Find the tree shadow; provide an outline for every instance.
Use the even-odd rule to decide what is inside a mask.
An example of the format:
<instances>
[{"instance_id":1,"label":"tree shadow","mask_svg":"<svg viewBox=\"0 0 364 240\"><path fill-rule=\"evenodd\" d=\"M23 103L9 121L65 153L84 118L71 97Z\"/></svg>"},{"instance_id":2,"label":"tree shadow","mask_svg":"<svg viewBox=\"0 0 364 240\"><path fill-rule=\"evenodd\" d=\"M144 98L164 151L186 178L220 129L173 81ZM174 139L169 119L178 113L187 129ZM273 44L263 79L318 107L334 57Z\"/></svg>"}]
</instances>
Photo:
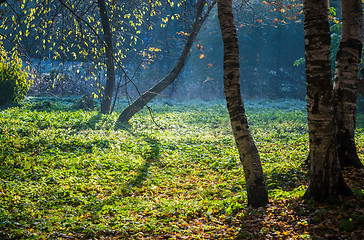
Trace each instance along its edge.
<instances>
[{"instance_id":1,"label":"tree shadow","mask_svg":"<svg viewBox=\"0 0 364 240\"><path fill-rule=\"evenodd\" d=\"M90 129L95 130L99 128L97 126L100 125L99 127L101 129L108 130L113 128L109 126L103 126L104 124L108 125L106 124L112 125L110 124L109 124L111 120L105 115L101 114L102 113L97 113L97 114L90 117L87 121L76 124L72 127L75 129L81 130L85 130Z\"/></svg>"},{"instance_id":2,"label":"tree shadow","mask_svg":"<svg viewBox=\"0 0 364 240\"><path fill-rule=\"evenodd\" d=\"M307 176L307 171L304 164L302 166L298 168L294 168L284 169L285 170L275 168L273 170L266 174L266 183L268 190L279 189L281 189L285 191L291 191L301 185L303 185L307 184L308 174Z\"/></svg>"},{"instance_id":3,"label":"tree shadow","mask_svg":"<svg viewBox=\"0 0 364 240\"><path fill-rule=\"evenodd\" d=\"M302 236L308 235L310 231L310 228L308 224L310 221L310 211L305 203L299 198L295 198L293 199L279 199L271 201L269 203L266 207L256 208L248 208L243 211L242 217L240 220L240 225L241 229L234 239L236 240L245 239L268 239L265 237L269 236L269 239L287 239L293 236L300 236L300 239L307 239Z\"/></svg>"},{"instance_id":4,"label":"tree shadow","mask_svg":"<svg viewBox=\"0 0 364 240\"><path fill-rule=\"evenodd\" d=\"M134 187L143 185L143 184L147 178L150 166L154 163L156 163L159 161L159 157L160 151L159 142L153 137L145 136L144 134L144 136L150 147L150 151L146 153L144 157L145 161L143 165L138 171L138 174L131 180L126 184L130 186L130 187Z\"/></svg>"},{"instance_id":5,"label":"tree shadow","mask_svg":"<svg viewBox=\"0 0 364 240\"><path fill-rule=\"evenodd\" d=\"M137 137L141 138L148 143L149 147L148 151L142 154L142 156L144 160L144 164L137 170L137 175L132 178L123 184L122 188L121 189L122 194L125 195L125 194L129 195L130 191L131 188L135 187L139 187L143 185L143 184L147 179L149 173L149 169L153 164L157 164L159 161L160 149L160 145L159 141L155 138L147 135L145 134L137 134L132 132L128 126L124 126L124 130L128 131L129 132L133 135Z\"/></svg>"},{"instance_id":6,"label":"tree shadow","mask_svg":"<svg viewBox=\"0 0 364 240\"><path fill-rule=\"evenodd\" d=\"M94 129L96 128L96 124L102 119L102 115L103 114L99 113L93 116L86 122L84 126L86 127L83 129Z\"/></svg>"},{"instance_id":7,"label":"tree shadow","mask_svg":"<svg viewBox=\"0 0 364 240\"><path fill-rule=\"evenodd\" d=\"M128 123L124 123L117 121L114 126L114 129L115 131L120 130L125 130L129 132L131 132L130 127L132 126Z\"/></svg>"}]
</instances>

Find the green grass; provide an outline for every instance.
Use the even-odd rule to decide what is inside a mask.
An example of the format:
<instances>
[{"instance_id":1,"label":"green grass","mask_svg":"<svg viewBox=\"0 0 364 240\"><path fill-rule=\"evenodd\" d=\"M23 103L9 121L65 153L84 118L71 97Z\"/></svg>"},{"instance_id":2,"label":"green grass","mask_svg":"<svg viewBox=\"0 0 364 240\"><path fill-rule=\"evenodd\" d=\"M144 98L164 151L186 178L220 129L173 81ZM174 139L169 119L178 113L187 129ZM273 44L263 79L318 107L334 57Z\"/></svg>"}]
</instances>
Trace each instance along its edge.
<instances>
[{"instance_id":1,"label":"green grass","mask_svg":"<svg viewBox=\"0 0 364 240\"><path fill-rule=\"evenodd\" d=\"M72 99L50 100L51 106L44 109L34 110L35 103L46 99L33 98L22 106L0 110L0 237L14 239L41 239L56 238L59 234L87 238L104 236L142 239L143 235L171 237L180 235L204 239L203 234L214 233L218 238L220 230L225 226L221 221L230 222L243 214L246 207L246 196L243 171L232 136L228 115L224 102L213 102L187 101L182 104L164 100L152 105L155 124L146 109L132 119L129 126L123 129L114 129L117 114L102 116L96 111L71 110ZM302 164L307 155L308 143L305 102L289 100L284 101L256 101L247 103L246 107L252 133L259 150L266 178L270 199L292 198L302 196L305 190L304 181L308 174ZM359 154L363 154L363 138L358 136ZM188 227L192 224L200 227L195 231ZM239 226L232 226L232 231L239 231ZM204 224L198 224L199 219L205 219Z\"/></svg>"}]
</instances>

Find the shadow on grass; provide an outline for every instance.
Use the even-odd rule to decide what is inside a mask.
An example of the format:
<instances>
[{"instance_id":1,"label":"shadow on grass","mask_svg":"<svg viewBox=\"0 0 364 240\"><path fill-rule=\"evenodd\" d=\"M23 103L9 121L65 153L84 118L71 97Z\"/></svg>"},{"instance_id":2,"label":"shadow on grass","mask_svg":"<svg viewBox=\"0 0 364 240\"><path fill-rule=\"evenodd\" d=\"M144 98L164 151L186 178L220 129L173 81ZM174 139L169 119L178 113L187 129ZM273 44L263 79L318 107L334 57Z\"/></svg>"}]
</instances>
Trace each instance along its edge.
<instances>
[{"instance_id":1,"label":"shadow on grass","mask_svg":"<svg viewBox=\"0 0 364 240\"><path fill-rule=\"evenodd\" d=\"M154 164L158 164L159 160L160 150L160 145L159 141L155 138L145 134L137 134L134 132L132 132L129 125L123 125L122 128L130 133L130 134L142 139L149 144L149 149L142 154L144 161L143 165L137 170L137 174L121 186L120 193L123 196L128 196L134 193L133 192L132 188L137 187L141 187L147 179L149 172L150 167Z\"/></svg>"},{"instance_id":2,"label":"shadow on grass","mask_svg":"<svg viewBox=\"0 0 364 240\"><path fill-rule=\"evenodd\" d=\"M308 224L309 220L308 211L305 205L298 199L290 199L288 200L284 199L282 200L276 200L272 201L265 207L256 209L250 208L246 209L239 220L241 229L235 238L235 240L246 239L287 239L294 236L294 239L311 239L309 238L305 238L309 233L309 228Z\"/></svg>"},{"instance_id":3,"label":"shadow on grass","mask_svg":"<svg viewBox=\"0 0 364 240\"><path fill-rule=\"evenodd\" d=\"M285 191L291 191L295 188L303 184L306 184L308 177L307 168L306 170L305 165L301 165L301 167L297 168L279 169L275 168L268 173L266 173L266 183L268 190L279 189L281 189Z\"/></svg>"},{"instance_id":4,"label":"shadow on grass","mask_svg":"<svg viewBox=\"0 0 364 240\"><path fill-rule=\"evenodd\" d=\"M103 114L99 113L93 116L86 122L85 126L86 130L88 128L94 129L96 128L96 124L102 119L102 115Z\"/></svg>"},{"instance_id":5,"label":"shadow on grass","mask_svg":"<svg viewBox=\"0 0 364 240\"><path fill-rule=\"evenodd\" d=\"M141 186L143 183L147 178L150 166L154 163L158 162L159 158L160 150L159 143L155 138L147 136L144 136L150 147L150 151L146 153L144 157L145 161L142 167L138 170L138 174L131 180L126 184L132 187Z\"/></svg>"},{"instance_id":6,"label":"shadow on grass","mask_svg":"<svg viewBox=\"0 0 364 240\"><path fill-rule=\"evenodd\" d=\"M102 113L96 113L98 114L94 115L87 120L87 121L74 126L75 129L80 129L85 130L90 129L94 130L98 129L107 130L112 129L113 123L113 121L106 115L100 114Z\"/></svg>"},{"instance_id":7,"label":"shadow on grass","mask_svg":"<svg viewBox=\"0 0 364 240\"><path fill-rule=\"evenodd\" d=\"M7 103L5 104L0 104L0 111L4 111L10 108L15 107L21 107L21 105L16 103Z\"/></svg>"}]
</instances>

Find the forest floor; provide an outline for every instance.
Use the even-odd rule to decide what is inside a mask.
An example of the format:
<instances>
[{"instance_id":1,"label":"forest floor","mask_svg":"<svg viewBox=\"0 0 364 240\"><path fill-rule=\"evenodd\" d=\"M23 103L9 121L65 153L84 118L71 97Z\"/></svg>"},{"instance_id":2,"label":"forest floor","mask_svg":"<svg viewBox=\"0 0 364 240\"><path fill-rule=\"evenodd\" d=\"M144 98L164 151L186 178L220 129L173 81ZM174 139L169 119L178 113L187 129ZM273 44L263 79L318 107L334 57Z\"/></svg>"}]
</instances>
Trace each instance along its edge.
<instances>
[{"instance_id":1,"label":"forest floor","mask_svg":"<svg viewBox=\"0 0 364 240\"><path fill-rule=\"evenodd\" d=\"M266 208L253 209L246 206L246 192L243 171L232 135L227 111L223 101L206 102L198 101L188 101L180 102L164 100L152 104L153 119L146 109L130 120L130 125L115 129L116 114L104 116L95 111L73 110L74 98L30 98L22 106L0 109L0 239L364 239L364 170L345 169L344 174L346 180L353 190L353 196L330 200L324 205L311 200L303 202L302 197L307 186L308 171L303 163L308 153L308 138L305 102L293 100L267 101L247 101L246 108L252 134L259 150L268 188L270 203ZM364 111L359 108L357 119L357 145L360 158L364 160Z\"/></svg>"}]
</instances>

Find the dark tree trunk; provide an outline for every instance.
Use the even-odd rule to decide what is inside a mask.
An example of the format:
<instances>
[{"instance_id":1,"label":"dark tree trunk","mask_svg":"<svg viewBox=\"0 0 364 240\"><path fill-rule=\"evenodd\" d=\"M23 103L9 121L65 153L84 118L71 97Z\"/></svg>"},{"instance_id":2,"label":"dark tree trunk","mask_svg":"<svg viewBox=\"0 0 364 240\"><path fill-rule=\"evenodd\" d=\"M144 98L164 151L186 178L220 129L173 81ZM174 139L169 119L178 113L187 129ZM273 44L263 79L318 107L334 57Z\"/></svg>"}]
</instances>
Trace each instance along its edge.
<instances>
[{"instance_id":1,"label":"dark tree trunk","mask_svg":"<svg viewBox=\"0 0 364 240\"><path fill-rule=\"evenodd\" d=\"M327 0L303 0L304 22L305 46L306 70L307 92L307 107L310 148L310 174L309 185L304 197L307 199L312 198L318 201L323 201L331 197L336 197L340 194L350 195L351 191L344 181L341 170L337 154L336 133L336 127L333 92L331 80L330 47L330 33L328 17L328 9Z\"/></svg>"},{"instance_id":2,"label":"dark tree trunk","mask_svg":"<svg viewBox=\"0 0 364 240\"><path fill-rule=\"evenodd\" d=\"M105 42L107 46L105 49L106 62L107 72L107 79L104 93L102 97L101 106L101 114L108 114L110 111L112 99L115 87L115 71L113 59L113 54L112 33L110 27L109 20L106 7L105 0L98 0L98 5L100 13L104 36Z\"/></svg>"},{"instance_id":3,"label":"dark tree trunk","mask_svg":"<svg viewBox=\"0 0 364 240\"><path fill-rule=\"evenodd\" d=\"M155 97L171 84L178 76L182 69L192 45L195 39L198 34L201 27L208 15L211 10L216 3L216 0L210 5L207 11L203 17L202 16L205 0L200 0L197 4L197 11L192 30L182 51L175 65L169 74L154 86L137 98L132 104L125 108L118 118L118 122L123 123L127 123L131 117L144 107Z\"/></svg>"},{"instance_id":4,"label":"dark tree trunk","mask_svg":"<svg viewBox=\"0 0 364 240\"><path fill-rule=\"evenodd\" d=\"M255 207L265 206L268 202L268 195L266 187L259 154L249 130L247 119L245 114L245 110L241 95L240 88L239 50L238 39L234 23L234 19L232 11L232 0L218 0L218 15L224 46L224 88L228 111L230 116L232 129L234 134L235 141L238 149L241 161L243 165L248 198L248 205Z\"/></svg>"},{"instance_id":5,"label":"dark tree trunk","mask_svg":"<svg viewBox=\"0 0 364 240\"><path fill-rule=\"evenodd\" d=\"M338 155L340 163L342 167L351 166L358 168L364 168L357 154L354 136L355 136L356 107L358 83L358 72L361 59L362 45L362 31L363 27L362 10L362 5L361 0L341 0L342 16L342 32L340 44L336 59L334 92L335 100L335 110L337 125L337 133Z\"/></svg>"}]
</instances>

